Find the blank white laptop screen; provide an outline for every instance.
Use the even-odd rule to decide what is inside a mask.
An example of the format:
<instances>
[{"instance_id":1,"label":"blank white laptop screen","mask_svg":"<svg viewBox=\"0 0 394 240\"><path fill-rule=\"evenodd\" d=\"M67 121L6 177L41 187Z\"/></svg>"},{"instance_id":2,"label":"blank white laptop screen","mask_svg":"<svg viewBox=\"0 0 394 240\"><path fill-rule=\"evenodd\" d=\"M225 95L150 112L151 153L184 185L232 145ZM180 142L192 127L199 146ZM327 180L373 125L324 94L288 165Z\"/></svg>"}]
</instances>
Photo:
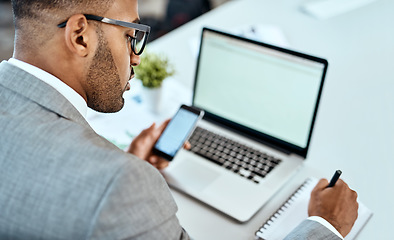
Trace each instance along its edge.
<instances>
[{"instance_id":1,"label":"blank white laptop screen","mask_svg":"<svg viewBox=\"0 0 394 240\"><path fill-rule=\"evenodd\" d=\"M207 111L245 126L303 148L307 146L310 131L323 73L324 64L257 45L211 32L206 30L203 37L205 43L201 46L200 59L195 88L194 105Z\"/></svg>"}]
</instances>

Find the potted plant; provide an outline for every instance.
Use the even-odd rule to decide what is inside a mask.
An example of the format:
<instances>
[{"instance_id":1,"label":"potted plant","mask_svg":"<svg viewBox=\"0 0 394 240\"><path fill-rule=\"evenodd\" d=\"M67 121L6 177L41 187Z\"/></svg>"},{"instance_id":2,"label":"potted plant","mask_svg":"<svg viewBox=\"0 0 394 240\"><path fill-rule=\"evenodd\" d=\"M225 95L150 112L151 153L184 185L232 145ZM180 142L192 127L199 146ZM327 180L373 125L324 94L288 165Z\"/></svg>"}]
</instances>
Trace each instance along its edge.
<instances>
[{"instance_id":1,"label":"potted plant","mask_svg":"<svg viewBox=\"0 0 394 240\"><path fill-rule=\"evenodd\" d=\"M145 52L141 57L141 62L139 66L135 70L136 78L141 81L143 86L142 95L143 100L147 105L152 110L157 113L160 111L161 93L162 86L162 82L168 77L172 76L175 72L173 66L169 63L168 58L161 54L150 52Z\"/></svg>"}]
</instances>

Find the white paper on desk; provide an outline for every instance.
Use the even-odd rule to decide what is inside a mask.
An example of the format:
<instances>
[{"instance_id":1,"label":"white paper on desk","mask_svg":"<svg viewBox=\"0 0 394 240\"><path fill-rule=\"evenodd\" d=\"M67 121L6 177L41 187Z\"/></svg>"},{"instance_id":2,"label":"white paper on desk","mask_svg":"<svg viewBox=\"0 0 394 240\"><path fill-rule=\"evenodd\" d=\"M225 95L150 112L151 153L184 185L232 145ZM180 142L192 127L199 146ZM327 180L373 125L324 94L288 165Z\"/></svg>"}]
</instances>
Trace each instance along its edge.
<instances>
[{"instance_id":1,"label":"white paper on desk","mask_svg":"<svg viewBox=\"0 0 394 240\"><path fill-rule=\"evenodd\" d=\"M230 33L237 35L257 41L266 43L282 47L287 48L290 46L282 30L278 27L274 25L266 24L255 24L253 25L246 25L237 27L231 30Z\"/></svg>"},{"instance_id":2,"label":"white paper on desk","mask_svg":"<svg viewBox=\"0 0 394 240\"><path fill-rule=\"evenodd\" d=\"M374 2L375 0L315 0L304 3L301 7L301 10L308 14L321 20L330 18L340 14L342 14Z\"/></svg>"},{"instance_id":3,"label":"white paper on desk","mask_svg":"<svg viewBox=\"0 0 394 240\"><path fill-rule=\"evenodd\" d=\"M266 43L286 48L290 46L282 30L278 27L273 25L267 24L257 24L253 25L247 25L239 26L233 29L227 31L222 29L221 31L251 39L257 41ZM198 57L200 42L200 38L191 39L189 43L192 54L196 58ZM216 29L219 30L221 29Z\"/></svg>"}]
</instances>

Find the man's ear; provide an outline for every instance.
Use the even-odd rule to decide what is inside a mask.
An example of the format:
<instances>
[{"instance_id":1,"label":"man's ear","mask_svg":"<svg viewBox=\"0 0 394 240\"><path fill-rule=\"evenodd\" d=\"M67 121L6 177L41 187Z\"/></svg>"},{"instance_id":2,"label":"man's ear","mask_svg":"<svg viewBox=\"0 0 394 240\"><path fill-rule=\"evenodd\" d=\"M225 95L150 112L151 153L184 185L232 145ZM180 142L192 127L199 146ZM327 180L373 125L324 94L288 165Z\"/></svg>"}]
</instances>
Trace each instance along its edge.
<instances>
[{"instance_id":1,"label":"man's ear","mask_svg":"<svg viewBox=\"0 0 394 240\"><path fill-rule=\"evenodd\" d=\"M66 45L70 51L82 57L86 57L90 51L91 46L92 44L91 40L89 36L89 26L87 20L85 16L81 14L76 14L69 18L66 25L65 30L65 39Z\"/></svg>"}]
</instances>

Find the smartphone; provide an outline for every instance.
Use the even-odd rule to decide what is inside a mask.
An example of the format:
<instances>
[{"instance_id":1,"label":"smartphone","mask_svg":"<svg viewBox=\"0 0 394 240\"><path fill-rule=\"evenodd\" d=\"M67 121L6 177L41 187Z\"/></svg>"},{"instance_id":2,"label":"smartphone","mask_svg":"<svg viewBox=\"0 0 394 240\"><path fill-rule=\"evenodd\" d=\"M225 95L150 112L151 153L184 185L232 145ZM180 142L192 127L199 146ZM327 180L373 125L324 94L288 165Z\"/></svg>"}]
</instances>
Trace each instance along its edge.
<instances>
[{"instance_id":1,"label":"smartphone","mask_svg":"<svg viewBox=\"0 0 394 240\"><path fill-rule=\"evenodd\" d=\"M192 133L195 128L197 123L204 115L204 111L190 106L182 105L175 115L171 120L154 146L153 153L158 155L169 161L171 161L182 146Z\"/></svg>"}]
</instances>

